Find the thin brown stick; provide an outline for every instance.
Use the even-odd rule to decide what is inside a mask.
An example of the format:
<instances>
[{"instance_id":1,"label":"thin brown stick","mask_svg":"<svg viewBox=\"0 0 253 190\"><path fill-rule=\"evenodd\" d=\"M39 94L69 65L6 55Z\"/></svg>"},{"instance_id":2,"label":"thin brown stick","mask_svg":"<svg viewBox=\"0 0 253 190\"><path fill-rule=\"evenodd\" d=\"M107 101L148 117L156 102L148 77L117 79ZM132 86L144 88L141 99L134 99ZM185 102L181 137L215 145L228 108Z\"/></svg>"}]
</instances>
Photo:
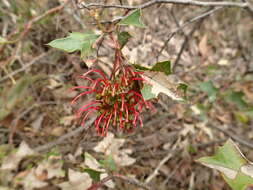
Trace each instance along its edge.
<instances>
[{"instance_id":1,"label":"thin brown stick","mask_svg":"<svg viewBox=\"0 0 253 190\"><path fill-rule=\"evenodd\" d=\"M186 47L190 38L194 33L196 30L201 24L203 20L202 18L200 21L196 23L196 24L193 28L188 35L186 35L183 43L182 44L178 54L177 53L177 57L173 65L172 71L173 73L175 72L175 68L176 68Z\"/></svg>"},{"instance_id":2,"label":"thin brown stick","mask_svg":"<svg viewBox=\"0 0 253 190\"><path fill-rule=\"evenodd\" d=\"M74 130L60 137L56 140L52 142L47 143L47 144L36 147L34 150L38 152L42 152L50 149L57 145L64 143L66 140L72 137L77 135L83 131L88 129L90 125L94 122L95 118L91 118L90 120L86 122L86 127L82 126L81 126Z\"/></svg>"},{"instance_id":3,"label":"thin brown stick","mask_svg":"<svg viewBox=\"0 0 253 190\"><path fill-rule=\"evenodd\" d=\"M53 50L49 50L48 52L45 52L41 54L33 59L28 63L23 66L23 67L12 72L8 74L0 79L0 83L8 79L9 78L10 78L19 73L26 70L28 67L32 67L31 66L40 62L40 60L47 56L51 53L52 53Z\"/></svg>"},{"instance_id":4,"label":"thin brown stick","mask_svg":"<svg viewBox=\"0 0 253 190\"><path fill-rule=\"evenodd\" d=\"M245 8L249 8L250 6L249 2L240 2L220 1L216 1L214 2L210 1L210 2L194 0L152 0L145 3L138 5L134 6L124 5L110 5L95 3L91 3L87 4L84 2L80 3L80 6L83 8L89 9L94 8L116 8L132 10L135 9L142 9L147 8L156 4L166 4L164 3L173 4L178 4L189 5L207 7L215 7L219 6L226 7L234 7Z\"/></svg>"},{"instance_id":5,"label":"thin brown stick","mask_svg":"<svg viewBox=\"0 0 253 190\"><path fill-rule=\"evenodd\" d=\"M237 136L239 135L234 134L231 132L223 128L209 124L211 125L207 125L207 127L217 130L223 133L240 144L252 149L253 147L253 143L249 142L250 141L245 140L241 137Z\"/></svg>"},{"instance_id":6,"label":"thin brown stick","mask_svg":"<svg viewBox=\"0 0 253 190\"><path fill-rule=\"evenodd\" d=\"M17 129L17 125L20 119L21 119L27 114L33 110L34 108L39 107L44 105L48 105L57 104L54 102L39 102L41 103L36 103L31 106L20 113L15 119L15 120L12 121L11 125L10 129L11 128L9 136L9 144L13 144L13 138L15 134Z\"/></svg>"},{"instance_id":7,"label":"thin brown stick","mask_svg":"<svg viewBox=\"0 0 253 190\"><path fill-rule=\"evenodd\" d=\"M146 190L151 190L151 188L144 184L145 183L140 182L136 179L131 178L118 174L114 174L112 175L102 179L101 181L97 183L92 185L92 186L87 189L88 190L96 190L101 187L108 181L112 179L117 178L127 182L128 183L136 186Z\"/></svg>"},{"instance_id":8,"label":"thin brown stick","mask_svg":"<svg viewBox=\"0 0 253 190\"><path fill-rule=\"evenodd\" d=\"M165 48L168 44L170 40L174 37L174 35L190 24L195 22L201 20L206 17L223 8L224 7L217 7L211 10L207 11L204 12L204 13L197 16L187 21L179 27L178 27L172 31L169 35L167 39L164 43L164 44L159 51L157 56L156 58L158 61L159 57Z\"/></svg>"}]
</instances>

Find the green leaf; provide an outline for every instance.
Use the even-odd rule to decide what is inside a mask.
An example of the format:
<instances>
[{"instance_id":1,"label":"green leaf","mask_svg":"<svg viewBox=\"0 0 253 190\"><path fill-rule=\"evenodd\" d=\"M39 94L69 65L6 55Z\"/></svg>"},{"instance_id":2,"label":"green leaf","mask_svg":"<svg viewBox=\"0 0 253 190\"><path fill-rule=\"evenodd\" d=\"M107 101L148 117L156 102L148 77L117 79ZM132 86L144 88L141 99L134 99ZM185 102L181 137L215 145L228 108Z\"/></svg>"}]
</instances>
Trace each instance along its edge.
<instances>
[{"instance_id":1,"label":"green leaf","mask_svg":"<svg viewBox=\"0 0 253 190\"><path fill-rule=\"evenodd\" d=\"M156 94L152 93L152 85L144 84L143 88L141 89L141 93L144 99L144 100L148 100L151 99L156 98Z\"/></svg>"},{"instance_id":2,"label":"green leaf","mask_svg":"<svg viewBox=\"0 0 253 190\"><path fill-rule=\"evenodd\" d=\"M83 57L87 56L91 53L93 49L92 46L94 42L98 39L99 35L94 34L90 33L86 33L72 32L74 33L70 33L68 37L54 40L49 43L48 45L54 48L56 48L70 53L76 51L81 51L81 56Z\"/></svg>"},{"instance_id":3,"label":"green leaf","mask_svg":"<svg viewBox=\"0 0 253 190\"><path fill-rule=\"evenodd\" d=\"M197 160L199 161L199 162L208 167L218 170L222 175L226 182L230 185L233 190L245 190L249 185L253 185L253 166L251 162L249 162L241 152L235 143L230 139L225 143L225 145L221 147L220 147L214 156L207 157L203 157Z\"/></svg>"},{"instance_id":4,"label":"green leaf","mask_svg":"<svg viewBox=\"0 0 253 190\"><path fill-rule=\"evenodd\" d=\"M146 26L142 23L141 18L141 11L142 10L138 9L136 10L131 13L126 17L119 22L118 24L121 25L130 25L143 28Z\"/></svg>"},{"instance_id":5,"label":"green leaf","mask_svg":"<svg viewBox=\"0 0 253 190\"><path fill-rule=\"evenodd\" d=\"M171 67L171 62L169 61L162 61L164 62L159 62L155 64L152 68L148 68L137 64L133 64L133 65L137 70L144 71L156 71L166 73L164 74L168 75L172 74Z\"/></svg>"},{"instance_id":6,"label":"green leaf","mask_svg":"<svg viewBox=\"0 0 253 190\"><path fill-rule=\"evenodd\" d=\"M149 68L142 66L138 64L132 64L135 68L136 69L140 71L144 71L149 70L150 72L151 68Z\"/></svg>"},{"instance_id":7,"label":"green leaf","mask_svg":"<svg viewBox=\"0 0 253 190\"><path fill-rule=\"evenodd\" d=\"M232 101L234 103L241 109L246 109L248 107L247 103L243 100L244 94L244 93L240 91L238 92L232 91L228 93L228 100Z\"/></svg>"},{"instance_id":8,"label":"green leaf","mask_svg":"<svg viewBox=\"0 0 253 190\"><path fill-rule=\"evenodd\" d=\"M240 123L247 124L249 121L249 116L248 118L247 114L240 112L235 112L234 114L237 121L242 122Z\"/></svg>"},{"instance_id":9,"label":"green leaf","mask_svg":"<svg viewBox=\"0 0 253 190\"><path fill-rule=\"evenodd\" d=\"M209 82L202 82L200 85L200 89L208 94L209 100L210 102L214 102L216 100L216 96L218 92L218 89L213 85L212 81L207 81Z\"/></svg>"},{"instance_id":10,"label":"green leaf","mask_svg":"<svg viewBox=\"0 0 253 190\"><path fill-rule=\"evenodd\" d=\"M120 32L118 35L118 40L120 44L121 48L121 49L125 46L128 41L132 36L127 32L123 31L124 32Z\"/></svg>"},{"instance_id":11,"label":"green leaf","mask_svg":"<svg viewBox=\"0 0 253 190\"><path fill-rule=\"evenodd\" d=\"M185 98L184 96L185 100L187 98L186 95L188 87L188 85L184 83L179 83L179 86L177 88L178 90L182 90L184 94Z\"/></svg>"},{"instance_id":12,"label":"green leaf","mask_svg":"<svg viewBox=\"0 0 253 190\"><path fill-rule=\"evenodd\" d=\"M163 72L167 75L170 75L172 73L171 68L171 62L169 61L165 61L163 62L159 62L154 65L151 70L154 71L158 71Z\"/></svg>"},{"instance_id":13,"label":"green leaf","mask_svg":"<svg viewBox=\"0 0 253 190\"><path fill-rule=\"evenodd\" d=\"M84 172L88 173L91 178L95 181L100 181L100 174L104 172L97 171L89 168L85 168L87 169L84 169Z\"/></svg>"},{"instance_id":14,"label":"green leaf","mask_svg":"<svg viewBox=\"0 0 253 190\"><path fill-rule=\"evenodd\" d=\"M117 169L117 167L115 161L112 156L113 155L109 155L105 158L107 159L101 160L100 161L101 165L105 168L109 169L111 171L116 171Z\"/></svg>"}]
</instances>

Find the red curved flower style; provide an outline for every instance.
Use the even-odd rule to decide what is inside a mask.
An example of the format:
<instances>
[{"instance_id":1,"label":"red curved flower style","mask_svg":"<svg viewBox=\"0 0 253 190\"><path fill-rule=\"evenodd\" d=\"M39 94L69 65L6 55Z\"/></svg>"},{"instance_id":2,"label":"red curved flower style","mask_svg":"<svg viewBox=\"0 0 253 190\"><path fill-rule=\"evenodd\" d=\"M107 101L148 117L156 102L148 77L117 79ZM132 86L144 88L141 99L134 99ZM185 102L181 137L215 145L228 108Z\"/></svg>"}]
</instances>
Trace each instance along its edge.
<instances>
[{"instance_id":1,"label":"red curved flower style","mask_svg":"<svg viewBox=\"0 0 253 190\"><path fill-rule=\"evenodd\" d=\"M88 94L95 94L95 99L78 109L76 114L78 118L82 118L82 125L84 125L86 120L91 113L97 113L97 117L95 121L95 127L98 134L105 137L107 133L110 126L113 126L127 132L132 131L136 127L138 123L143 127L143 123L140 115L144 107L145 108L151 108L152 104L148 101L145 101L142 96L139 89L138 84L144 81L140 74L140 72L136 72L131 66L127 66L123 65L118 71L117 75L115 75L109 79L103 72L97 69L92 69L87 72L79 77L89 81L89 86L77 86L71 89L73 90L80 89L85 90L79 94L72 100L72 104L75 104L79 98ZM93 79L88 76L92 73L97 73L100 77Z\"/></svg>"}]
</instances>

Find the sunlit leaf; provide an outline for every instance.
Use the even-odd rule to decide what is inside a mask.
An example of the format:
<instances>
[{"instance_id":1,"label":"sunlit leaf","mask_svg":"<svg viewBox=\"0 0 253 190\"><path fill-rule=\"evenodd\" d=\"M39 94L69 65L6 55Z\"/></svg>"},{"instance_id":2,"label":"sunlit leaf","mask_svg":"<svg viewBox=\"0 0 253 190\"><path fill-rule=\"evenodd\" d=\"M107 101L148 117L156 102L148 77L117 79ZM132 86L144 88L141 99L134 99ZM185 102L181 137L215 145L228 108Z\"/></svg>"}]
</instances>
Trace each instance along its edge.
<instances>
[{"instance_id":1,"label":"sunlit leaf","mask_svg":"<svg viewBox=\"0 0 253 190\"><path fill-rule=\"evenodd\" d=\"M207 157L203 157L198 160L201 163L206 166L217 170L221 173L225 180L231 187L234 190L245 190L249 185L253 185L253 166L251 162L249 162L241 152L237 146L233 141L229 139L225 144L225 145L219 148L217 152L214 156Z\"/></svg>"},{"instance_id":2,"label":"sunlit leaf","mask_svg":"<svg viewBox=\"0 0 253 190\"><path fill-rule=\"evenodd\" d=\"M142 23L141 18L141 11L142 10L138 9L136 10L131 13L126 17L119 22L118 24L121 25L130 25L143 28L144 27L146 26Z\"/></svg>"},{"instance_id":3,"label":"sunlit leaf","mask_svg":"<svg viewBox=\"0 0 253 190\"><path fill-rule=\"evenodd\" d=\"M207 93L208 97L210 102L214 102L216 100L216 96L218 92L218 89L213 85L212 81L207 81L209 82L202 82L200 85L200 89L205 92Z\"/></svg>"},{"instance_id":4,"label":"sunlit leaf","mask_svg":"<svg viewBox=\"0 0 253 190\"><path fill-rule=\"evenodd\" d=\"M47 45L50 45L52 47L65 51L70 53L76 51L81 51L81 56L83 57L88 56L91 52L93 48L92 47L93 43L98 39L99 35L94 34L90 33L86 33L72 32L74 33L70 33L68 37L64 38L57 39L52 41Z\"/></svg>"}]
</instances>

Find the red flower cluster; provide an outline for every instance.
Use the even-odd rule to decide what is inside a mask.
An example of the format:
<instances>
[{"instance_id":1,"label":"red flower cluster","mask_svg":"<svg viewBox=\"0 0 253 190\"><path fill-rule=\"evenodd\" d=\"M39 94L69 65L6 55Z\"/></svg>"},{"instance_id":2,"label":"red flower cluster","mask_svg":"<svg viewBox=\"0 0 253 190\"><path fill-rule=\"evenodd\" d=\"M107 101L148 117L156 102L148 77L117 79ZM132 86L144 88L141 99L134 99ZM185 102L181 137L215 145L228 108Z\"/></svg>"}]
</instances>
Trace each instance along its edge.
<instances>
[{"instance_id":1,"label":"red flower cluster","mask_svg":"<svg viewBox=\"0 0 253 190\"><path fill-rule=\"evenodd\" d=\"M117 127L125 131L132 131L136 126L138 122L142 127L143 125L142 120L140 114L144 107L151 108L152 104L149 102L144 100L140 92L138 82L144 82L140 72L136 72L131 66L127 66L123 65L118 71L119 72L109 79L103 72L97 69L93 69L87 72L81 76L81 78L89 81L91 85L87 86L77 86L72 89L84 89L88 91L82 92L73 99L72 104L76 103L79 98L85 95L95 93L95 99L87 104L78 109L77 114L78 118L82 117L82 125L84 125L87 118L91 113L96 112L98 115L95 121L95 126L97 131L99 135L104 136L107 134L110 125ZM93 79L87 76L92 73L96 73L100 75L100 77L96 79Z\"/></svg>"}]
</instances>

